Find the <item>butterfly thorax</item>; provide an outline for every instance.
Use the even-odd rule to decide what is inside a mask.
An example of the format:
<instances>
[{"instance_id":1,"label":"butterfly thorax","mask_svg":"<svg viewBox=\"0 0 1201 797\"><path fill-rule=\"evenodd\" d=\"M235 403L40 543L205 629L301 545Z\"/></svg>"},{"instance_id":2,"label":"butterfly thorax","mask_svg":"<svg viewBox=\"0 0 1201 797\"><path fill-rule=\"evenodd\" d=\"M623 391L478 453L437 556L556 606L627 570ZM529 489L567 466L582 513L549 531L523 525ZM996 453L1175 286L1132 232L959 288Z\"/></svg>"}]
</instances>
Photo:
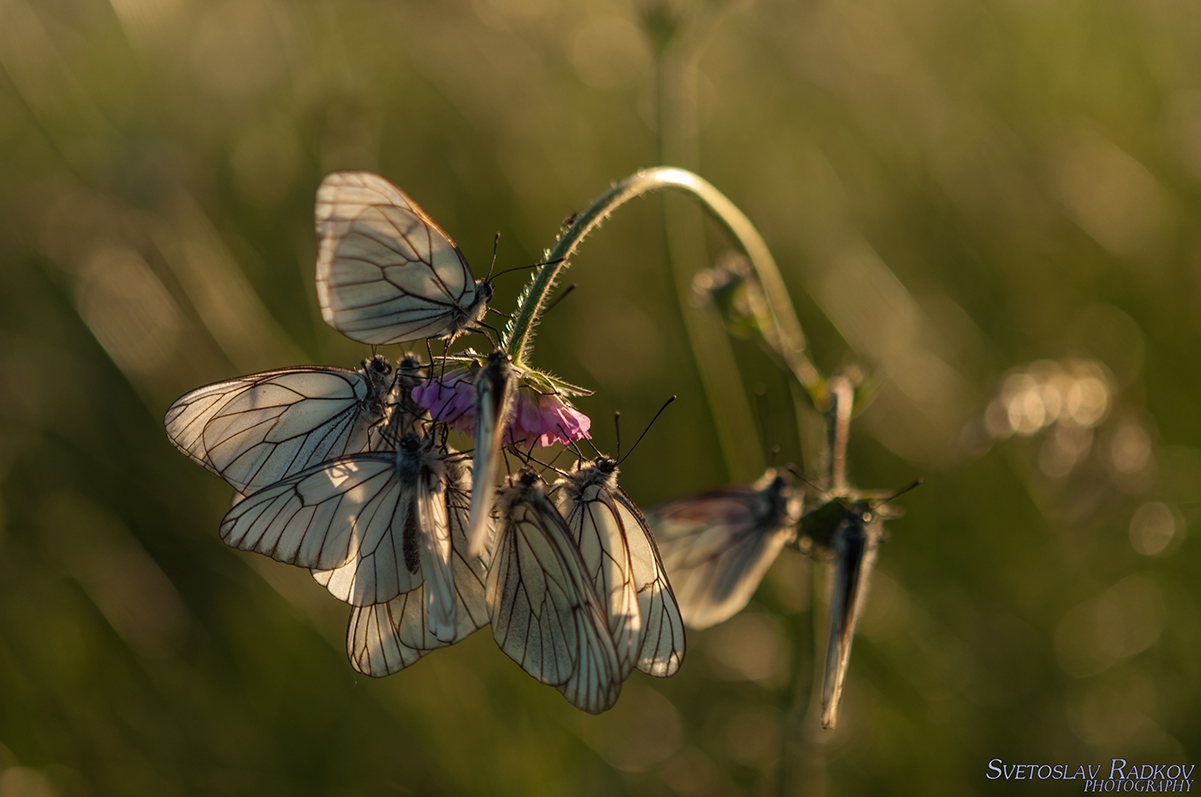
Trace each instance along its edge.
<instances>
[{"instance_id":1,"label":"butterfly thorax","mask_svg":"<svg viewBox=\"0 0 1201 797\"><path fill-rule=\"evenodd\" d=\"M403 485L417 485L419 478L428 480L429 490L440 491L446 471L443 454L434 447L432 438L421 438L411 432L402 437L397 447L397 458L396 469Z\"/></svg>"},{"instance_id":2,"label":"butterfly thorax","mask_svg":"<svg viewBox=\"0 0 1201 797\"><path fill-rule=\"evenodd\" d=\"M392 367L386 356L378 354L363 360L361 364L364 377L367 387L367 394L364 400L367 407L382 416L384 399L391 392L392 384Z\"/></svg>"},{"instance_id":3,"label":"butterfly thorax","mask_svg":"<svg viewBox=\"0 0 1201 797\"><path fill-rule=\"evenodd\" d=\"M540 484L541 480L535 471L528 468L524 468L517 473L508 477L507 485L499 490L495 506L502 523L513 505L519 503L536 501L540 498L545 498L545 494Z\"/></svg>"},{"instance_id":4,"label":"butterfly thorax","mask_svg":"<svg viewBox=\"0 0 1201 797\"><path fill-rule=\"evenodd\" d=\"M475 282L475 298L472 303L467 309L472 316L472 320L478 323L482 320L486 312L487 304L492 298L494 291L491 281L486 279Z\"/></svg>"},{"instance_id":5,"label":"butterfly thorax","mask_svg":"<svg viewBox=\"0 0 1201 797\"><path fill-rule=\"evenodd\" d=\"M794 525L799 521L801 516L803 496L796 490L792 479L785 473L769 468L761 479L753 485L757 489L756 498L752 511L759 525L773 528Z\"/></svg>"},{"instance_id":6,"label":"butterfly thorax","mask_svg":"<svg viewBox=\"0 0 1201 797\"><path fill-rule=\"evenodd\" d=\"M564 481L567 494L571 500L579 500L579 496L592 487L597 487L605 491L613 491L617 489L617 481L618 467L616 461L608 457L600 456L590 463L579 467L573 472L568 475Z\"/></svg>"}]
</instances>

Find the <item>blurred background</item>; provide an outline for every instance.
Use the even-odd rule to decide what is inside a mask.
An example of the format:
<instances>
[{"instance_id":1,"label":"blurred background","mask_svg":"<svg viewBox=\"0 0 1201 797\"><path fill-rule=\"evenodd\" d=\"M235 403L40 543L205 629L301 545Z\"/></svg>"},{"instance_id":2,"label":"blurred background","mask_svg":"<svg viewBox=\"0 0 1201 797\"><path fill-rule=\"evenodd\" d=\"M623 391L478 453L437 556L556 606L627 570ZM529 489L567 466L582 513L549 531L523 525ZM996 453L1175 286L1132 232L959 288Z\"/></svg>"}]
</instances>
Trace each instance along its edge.
<instances>
[{"instance_id":1,"label":"blurred background","mask_svg":"<svg viewBox=\"0 0 1201 797\"><path fill-rule=\"evenodd\" d=\"M860 364L881 387L852 428L850 475L861 488L891 489L925 476L890 529L852 658L837 731L808 731L788 790L828 795L997 793L986 763L1193 762L1201 751L1201 657L1195 528L1201 509L1201 14L1189 0L1095 3L1088 0L828 0L735 2L464 0L434 3L357 0L0 0L0 795L365 794L762 794L780 791L782 729L792 690L809 682L811 629L821 627L823 569L786 550L743 615L691 637L681 673L663 682L635 673L611 713L588 717L528 677L496 648L486 630L381 682L356 675L342 649L347 611L301 570L226 548L216 535L231 490L170 447L160 421L169 402L194 386L263 369L312 362L352 367L369 352L323 325L314 300L312 196L323 174L337 168L377 169L415 197L484 274L499 229L499 268L538 262L566 218L634 169L666 162L696 169L749 214L774 250L822 369ZM623 468L623 487L645 506L762 473L764 441L813 474L819 459L812 428L795 421L784 381L751 344L734 344L678 290L728 246L688 202L649 197L624 208L584 245L566 280L580 286L542 325L533 363L597 391L577 404L592 416L598 447L613 451L612 410L638 431L670 393L681 396ZM508 311L525 275L502 276L494 306ZM1080 787L1022 783L1024 793L1079 792Z\"/></svg>"}]
</instances>

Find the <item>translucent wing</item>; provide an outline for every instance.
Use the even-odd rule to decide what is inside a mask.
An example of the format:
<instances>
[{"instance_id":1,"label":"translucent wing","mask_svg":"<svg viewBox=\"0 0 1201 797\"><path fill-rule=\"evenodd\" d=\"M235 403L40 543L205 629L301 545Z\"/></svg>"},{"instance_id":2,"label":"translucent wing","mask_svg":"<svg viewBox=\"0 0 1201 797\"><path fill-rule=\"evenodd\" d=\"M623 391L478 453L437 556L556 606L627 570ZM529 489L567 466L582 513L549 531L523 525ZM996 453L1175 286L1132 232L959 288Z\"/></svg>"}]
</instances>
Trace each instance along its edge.
<instances>
[{"instance_id":1,"label":"translucent wing","mask_svg":"<svg viewBox=\"0 0 1201 797\"><path fill-rule=\"evenodd\" d=\"M392 674L410 665L429 651L459 641L488 623L485 593L487 567L484 560L467 558L465 530L467 512L466 495L452 486L446 493L452 542L452 562L456 595L456 631L449 641L436 638L427 620L423 585L386 603L357 607L352 611L347 634L347 656L356 670L366 675L380 677Z\"/></svg>"},{"instance_id":2,"label":"translucent wing","mask_svg":"<svg viewBox=\"0 0 1201 797\"><path fill-rule=\"evenodd\" d=\"M497 351L492 353L476 377L476 420L474 462L473 471L475 475L471 497L470 518L467 537L469 555L481 556L488 544L487 533L491 511L495 498L497 476L506 426L513 407L516 378L508 357L503 352Z\"/></svg>"},{"instance_id":3,"label":"translucent wing","mask_svg":"<svg viewBox=\"0 0 1201 797\"><path fill-rule=\"evenodd\" d=\"M685 635L684 622L657 546L649 526L639 510L623 491L618 490L614 496L619 518L626 532L638 595L642 625L641 643L636 668L648 674L658 677L669 677L678 670L685 654Z\"/></svg>"},{"instance_id":4,"label":"translucent wing","mask_svg":"<svg viewBox=\"0 0 1201 797\"><path fill-rule=\"evenodd\" d=\"M880 520L874 517L864 503L853 508L849 516L840 526L834 537L833 544L835 573L830 612L830 631L823 683L823 728L834 728L837 717L837 711L850 654L856 624L865 604L868 584L882 533Z\"/></svg>"},{"instance_id":5,"label":"translucent wing","mask_svg":"<svg viewBox=\"0 0 1201 797\"><path fill-rule=\"evenodd\" d=\"M613 496L602 483L592 483L577 489L568 489L562 505L564 519L578 548L588 576L608 618L608 626L620 664L620 678L626 678L640 660L643 625L637 589L638 581L631 558L631 545L627 538L628 533ZM629 530L636 534L640 532L635 525ZM644 544L638 551L643 554Z\"/></svg>"},{"instance_id":6,"label":"translucent wing","mask_svg":"<svg viewBox=\"0 0 1201 797\"><path fill-rule=\"evenodd\" d=\"M724 621L744 607L749 601L768 568L786 544L795 537L795 526L800 514L800 495L793 496L790 483L772 469L755 485L719 489L670 503L648 511L646 516L656 538L686 625L690 628L703 629Z\"/></svg>"},{"instance_id":7,"label":"translucent wing","mask_svg":"<svg viewBox=\"0 0 1201 797\"><path fill-rule=\"evenodd\" d=\"M302 472L252 494L231 508L221 523L221 538L232 547L265 554L279 561L329 572L324 584L336 597L359 605L386 601L421 584L421 573L412 553L406 563L402 536L412 517L411 535L416 533L413 490L405 491L397 471L395 454L362 454L343 457Z\"/></svg>"},{"instance_id":8,"label":"translucent wing","mask_svg":"<svg viewBox=\"0 0 1201 797\"><path fill-rule=\"evenodd\" d=\"M449 236L406 194L381 176L370 172L334 172L327 176L318 189L315 215L318 240L316 279L318 300L324 320L346 336L363 343L382 345L420 339L453 336L480 319L491 291L484 283L479 291L464 257Z\"/></svg>"},{"instance_id":9,"label":"translucent wing","mask_svg":"<svg viewBox=\"0 0 1201 797\"><path fill-rule=\"evenodd\" d=\"M435 585L426 596L434 628L442 637L452 636L455 623L453 577L444 487L445 472L444 455L410 434L395 454L363 454L344 457L293 476L246 498L227 513L221 528L222 538L233 547L263 553L281 561L313 569L315 578L337 598L357 606L384 603L432 579Z\"/></svg>"},{"instance_id":10,"label":"translucent wing","mask_svg":"<svg viewBox=\"0 0 1201 797\"><path fill-rule=\"evenodd\" d=\"M420 529L419 538L420 564L424 580L425 610L431 632L435 638L445 642L454 642L456 633L456 598L452 560L452 547L445 490L442 484L427 477L417 479L416 512Z\"/></svg>"},{"instance_id":11,"label":"translucent wing","mask_svg":"<svg viewBox=\"0 0 1201 797\"><path fill-rule=\"evenodd\" d=\"M556 485L565 518L578 544L602 602L607 602L611 631L626 675L633 666L657 677L670 676L678 670L684 654L685 644L684 625L653 536L642 514L630 498L617 485L617 462L604 456L579 467ZM625 607L632 598L636 602L638 621L636 632L631 635ZM620 576L626 584L612 584L615 576ZM628 649L622 644L629 636L633 636Z\"/></svg>"},{"instance_id":12,"label":"translucent wing","mask_svg":"<svg viewBox=\"0 0 1201 797\"><path fill-rule=\"evenodd\" d=\"M546 498L531 472L524 471L519 482L505 489L492 564L488 572L487 603L495 640L502 650L538 681L555 686L574 705L591 713L599 713L613 706L621 689L620 666L600 601L585 570L585 566L557 509Z\"/></svg>"},{"instance_id":13,"label":"translucent wing","mask_svg":"<svg viewBox=\"0 0 1201 797\"><path fill-rule=\"evenodd\" d=\"M348 453L356 453L369 449L385 415L384 396L390 388L390 367L383 357L365 361L365 370L357 371L326 367L304 366L261 373L199 388L178 399L167 411L164 422L169 439L183 453L230 483L238 493L248 494L315 465Z\"/></svg>"}]
</instances>

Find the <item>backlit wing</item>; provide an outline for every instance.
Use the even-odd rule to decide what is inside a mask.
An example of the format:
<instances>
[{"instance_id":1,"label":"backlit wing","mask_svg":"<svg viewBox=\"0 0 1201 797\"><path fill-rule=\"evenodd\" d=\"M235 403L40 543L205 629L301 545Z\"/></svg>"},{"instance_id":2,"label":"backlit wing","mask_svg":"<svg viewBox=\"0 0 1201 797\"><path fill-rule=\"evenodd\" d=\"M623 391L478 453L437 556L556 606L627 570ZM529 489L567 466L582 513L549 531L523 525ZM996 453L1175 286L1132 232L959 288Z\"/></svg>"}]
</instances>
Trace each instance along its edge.
<instances>
[{"instance_id":1,"label":"backlit wing","mask_svg":"<svg viewBox=\"0 0 1201 797\"><path fill-rule=\"evenodd\" d=\"M168 437L180 451L230 483L240 494L252 493L310 467L342 455L367 450L374 429L384 419L381 402L371 400L371 389L363 373L335 368L303 366L257 374L199 388L178 399L166 412L165 425Z\"/></svg>"},{"instance_id":2,"label":"backlit wing","mask_svg":"<svg viewBox=\"0 0 1201 797\"><path fill-rule=\"evenodd\" d=\"M418 478L415 506L419 523L419 556L424 583L426 617L434 637L445 642L454 642L456 634L456 599L451 536L445 490L441 484L431 484L432 478Z\"/></svg>"},{"instance_id":3,"label":"backlit wing","mask_svg":"<svg viewBox=\"0 0 1201 797\"><path fill-rule=\"evenodd\" d=\"M451 562L454 572L454 586L456 593L455 630L453 638L448 641L436 638L427 620L425 589L423 585L386 603L357 607L352 611L347 634L347 655L356 670L366 675L380 677L392 674L410 665L427 652L461 640L488 623L485 595L487 568L484 560L467 558L465 530L467 508L464 495L452 489L448 491L448 513L452 544Z\"/></svg>"},{"instance_id":4,"label":"backlit wing","mask_svg":"<svg viewBox=\"0 0 1201 797\"><path fill-rule=\"evenodd\" d=\"M673 502L648 511L646 517L656 539L685 623L689 628L704 629L728 619L748 603L768 568L795 533L791 526L772 526L758 523L753 509L758 491L750 487L734 487L710 492Z\"/></svg>"},{"instance_id":5,"label":"backlit wing","mask_svg":"<svg viewBox=\"0 0 1201 797\"><path fill-rule=\"evenodd\" d=\"M318 300L324 320L346 336L366 344L381 345L455 334L471 319L476 299L476 283L463 255L448 235L407 195L381 176L370 172L335 172L327 176L318 189L315 215L318 240L316 279Z\"/></svg>"},{"instance_id":6,"label":"backlit wing","mask_svg":"<svg viewBox=\"0 0 1201 797\"><path fill-rule=\"evenodd\" d=\"M683 659L685 650L685 632L683 619L652 532L641 512L622 490L613 494L618 517L625 530L642 619L642 628L639 653L636 668L655 677L669 677L677 671Z\"/></svg>"},{"instance_id":7,"label":"backlit wing","mask_svg":"<svg viewBox=\"0 0 1201 797\"><path fill-rule=\"evenodd\" d=\"M570 541L570 533L557 511L543 495L537 500L516 499L509 504L501 520L492 565L488 573L487 603L495 640L502 650L538 681L555 686L574 705L591 713L599 713L614 705L621 688L620 665L601 606L579 554Z\"/></svg>"},{"instance_id":8,"label":"backlit wing","mask_svg":"<svg viewBox=\"0 0 1201 797\"><path fill-rule=\"evenodd\" d=\"M409 522L416 525L414 486L401 484L394 454L358 454L337 459L295 475L247 497L229 510L221 525L221 538L232 547L265 554L276 560L324 572L317 577L335 597L358 606L380 603L412 590L422 583L421 569L411 555L407 561L402 537Z\"/></svg>"},{"instance_id":9,"label":"backlit wing","mask_svg":"<svg viewBox=\"0 0 1201 797\"><path fill-rule=\"evenodd\" d=\"M568 491L562 507L565 520L579 551L587 573L607 615L609 629L620 664L620 677L624 680L639 661L643 626L637 589L638 580L633 566L628 534L612 495L602 484L593 483L578 491Z\"/></svg>"}]
</instances>

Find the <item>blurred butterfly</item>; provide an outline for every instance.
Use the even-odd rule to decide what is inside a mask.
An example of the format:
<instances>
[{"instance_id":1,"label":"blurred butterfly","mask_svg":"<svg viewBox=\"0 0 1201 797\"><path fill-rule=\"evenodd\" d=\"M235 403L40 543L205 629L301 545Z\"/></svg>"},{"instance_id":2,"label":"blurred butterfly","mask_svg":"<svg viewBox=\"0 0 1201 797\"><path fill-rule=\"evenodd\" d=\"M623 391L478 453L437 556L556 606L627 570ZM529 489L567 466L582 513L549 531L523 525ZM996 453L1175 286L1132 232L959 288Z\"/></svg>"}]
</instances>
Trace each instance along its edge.
<instances>
[{"instance_id":1,"label":"blurred butterfly","mask_svg":"<svg viewBox=\"0 0 1201 797\"><path fill-rule=\"evenodd\" d=\"M486 600L495 640L500 648L534 678L559 690L575 706L593 714L605 711L615 703L621 690L621 667L601 600L597 595L585 564L558 509L549 501L535 472L523 468L499 494L496 538L488 574Z\"/></svg>"},{"instance_id":2,"label":"blurred butterfly","mask_svg":"<svg viewBox=\"0 0 1201 797\"><path fill-rule=\"evenodd\" d=\"M396 453L370 453L345 456L296 474L247 497L228 512L221 525L221 538L232 547L262 553L277 560L321 572L313 574L336 597L358 607L384 603L423 585L427 620L435 639L451 642L457 633L455 592L447 498L447 458L455 455L438 450L432 437L423 439L411 434L401 439Z\"/></svg>"},{"instance_id":3,"label":"blurred butterfly","mask_svg":"<svg viewBox=\"0 0 1201 797\"><path fill-rule=\"evenodd\" d=\"M867 501L858 501L845 508L845 516L834 533L831 544L834 560L834 581L830 609L829 636L822 690L823 728L834 728L836 721L837 711L850 654L856 623L866 602L867 586L874 564L879 543L884 537L883 521Z\"/></svg>"},{"instance_id":4,"label":"blurred butterfly","mask_svg":"<svg viewBox=\"0 0 1201 797\"><path fill-rule=\"evenodd\" d=\"M622 679L635 667L657 677L668 677L678 670L685 651L685 633L681 616L654 538L641 512L617 483L618 466L615 460L602 456L590 463L582 464L555 485L554 493L599 597L607 610L610 628L621 665Z\"/></svg>"},{"instance_id":5,"label":"blurred butterfly","mask_svg":"<svg viewBox=\"0 0 1201 797\"><path fill-rule=\"evenodd\" d=\"M366 360L358 371L322 366L302 366L260 373L203 387L185 394L168 408L164 421L169 440L184 454L227 481L240 494L251 493L325 461L341 456L383 446L380 434L388 413L388 396L392 387L392 369L386 357L378 355Z\"/></svg>"},{"instance_id":6,"label":"blurred butterfly","mask_svg":"<svg viewBox=\"0 0 1201 797\"><path fill-rule=\"evenodd\" d=\"M427 338L454 338L481 323L493 291L489 280L475 281L467 262L456 244L411 198L380 175L369 172L340 171L327 175L318 189L315 213L318 242L316 277L318 302L325 321L346 336L366 344L383 345Z\"/></svg>"},{"instance_id":7,"label":"blurred butterfly","mask_svg":"<svg viewBox=\"0 0 1201 797\"><path fill-rule=\"evenodd\" d=\"M900 512L887 506L889 502L920 484L920 479L907 487L884 497L850 499L843 497L830 498L802 518L800 526L802 534L821 551L832 555L833 582L830 606L829 635L822 692L823 728L835 728L837 712L857 622L866 604L867 591L879 544L888 537L882 521L900 516Z\"/></svg>"},{"instance_id":8,"label":"blurred butterfly","mask_svg":"<svg viewBox=\"0 0 1201 797\"><path fill-rule=\"evenodd\" d=\"M385 603L356 607L352 610L347 633L347 654L357 672L374 677L390 675L410 665L430 651L461 640L488 623L485 595L488 560L467 557L465 532L468 508L469 470L463 461L451 458L446 461L447 469L446 498L452 546L452 564L457 602L455 631L452 638L444 640L434 634L427 619L423 584Z\"/></svg>"},{"instance_id":9,"label":"blurred butterfly","mask_svg":"<svg viewBox=\"0 0 1201 797\"><path fill-rule=\"evenodd\" d=\"M687 627L700 630L721 622L741 610L749 601L766 572L785 545L795 539L803 498L788 474L769 468L755 484L719 488L650 509L645 516L656 538Z\"/></svg>"},{"instance_id":10,"label":"blurred butterfly","mask_svg":"<svg viewBox=\"0 0 1201 797\"><path fill-rule=\"evenodd\" d=\"M507 354L501 351L493 351L476 374L474 480L471 497L470 517L467 535L469 556L482 556L488 542L489 519L496 493L496 483L506 428L513 410L516 388L516 375Z\"/></svg>"}]
</instances>

